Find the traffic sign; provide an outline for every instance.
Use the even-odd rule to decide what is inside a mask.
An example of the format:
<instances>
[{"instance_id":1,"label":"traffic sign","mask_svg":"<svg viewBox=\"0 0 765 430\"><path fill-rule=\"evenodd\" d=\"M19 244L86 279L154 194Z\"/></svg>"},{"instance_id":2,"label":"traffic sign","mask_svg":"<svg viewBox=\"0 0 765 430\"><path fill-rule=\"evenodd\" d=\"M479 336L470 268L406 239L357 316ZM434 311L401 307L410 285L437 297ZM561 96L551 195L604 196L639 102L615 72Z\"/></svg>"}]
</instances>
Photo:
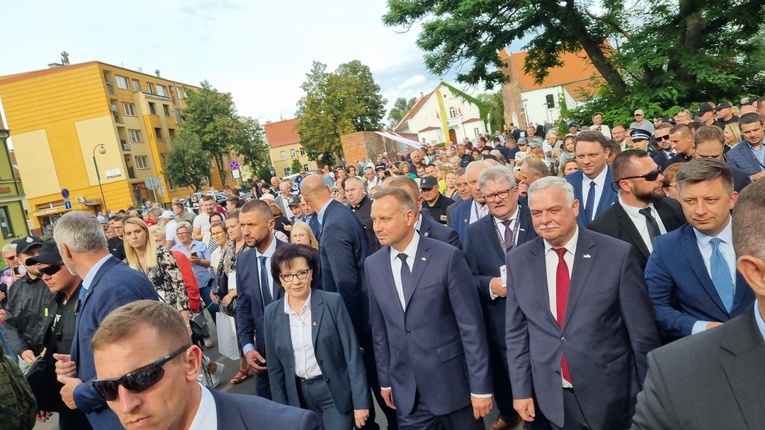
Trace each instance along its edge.
<instances>
[{"instance_id":1,"label":"traffic sign","mask_svg":"<svg viewBox=\"0 0 765 430\"><path fill-rule=\"evenodd\" d=\"M230 168L233 172L234 171L239 169L239 165L238 161L234 160L230 162Z\"/></svg>"},{"instance_id":2,"label":"traffic sign","mask_svg":"<svg viewBox=\"0 0 765 430\"><path fill-rule=\"evenodd\" d=\"M150 176L145 179L145 186L149 189L153 190L159 187L161 184L158 178L152 177Z\"/></svg>"},{"instance_id":3,"label":"traffic sign","mask_svg":"<svg viewBox=\"0 0 765 430\"><path fill-rule=\"evenodd\" d=\"M61 191L61 194L64 199L68 199L69 195L70 197L70 192L67 188L63 188Z\"/></svg>"},{"instance_id":4,"label":"traffic sign","mask_svg":"<svg viewBox=\"0 0 765 430\"><path fill-rule=\"evenodd\" d=\"M66 210L70 210L72 209L72 205L70 200L67 197L64 201L64 205Z\"/></svg>"},{"instance_id":5,"label":"traffic sign","mask_svg":"<svg viewBox=\"0 0 765 430\"><path fill-rule=\"evenodd\" d=\"M158 195L162 196L166 193L165 192L164 188L160 186L156 191Z\"/></svg>"}]
</instances>

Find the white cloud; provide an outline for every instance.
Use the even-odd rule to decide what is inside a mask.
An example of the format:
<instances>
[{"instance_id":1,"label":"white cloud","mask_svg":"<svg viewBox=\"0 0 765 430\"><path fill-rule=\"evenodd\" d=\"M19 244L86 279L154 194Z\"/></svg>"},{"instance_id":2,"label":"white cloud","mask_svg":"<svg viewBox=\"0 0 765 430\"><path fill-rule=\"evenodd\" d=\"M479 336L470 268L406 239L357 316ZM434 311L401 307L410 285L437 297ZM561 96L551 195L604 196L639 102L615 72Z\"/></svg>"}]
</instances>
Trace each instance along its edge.
<instances>
[{"instance_id":1,"label":"white cloud","mask_svg":"<svg viewBox=\"0 0 765 430\"><path fill-rule=\"evenodd\" d=\"M411 77L399 85L398 85L397 89L400 90L406 89L412 87L421 83L425 82L427 78L420 74L418 74Z\"/></svg>"}]
</instances>

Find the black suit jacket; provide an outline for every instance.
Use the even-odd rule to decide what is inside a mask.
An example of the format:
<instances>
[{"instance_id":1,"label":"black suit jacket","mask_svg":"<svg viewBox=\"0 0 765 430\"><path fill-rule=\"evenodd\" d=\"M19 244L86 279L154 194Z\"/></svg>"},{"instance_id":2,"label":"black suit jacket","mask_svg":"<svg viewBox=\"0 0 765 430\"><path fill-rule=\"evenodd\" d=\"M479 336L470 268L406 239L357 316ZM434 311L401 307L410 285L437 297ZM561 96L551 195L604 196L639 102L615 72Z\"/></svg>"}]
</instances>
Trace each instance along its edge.
<instances>
[{"instance_id":1,"label":"black suit jacket","mask_svg":"<svg viewBox=\"0 0 765 430\"><path fill-rule=\"evenodd\" d=\"M648 373L643 390L639 395L631 429L694 429L698 430L715 429L765 429L765 410L762 391L765 386L765 343L756 323L753 306L749 306L743 314L714 329L684 338L648 353Z\"/></svg>"},{"instance_id":2,"label":"black suit jacket","mask_svg":"<svg viewBox=\"0 0 765 430\"><path fill-rule=\"evenodd\" d=\"M251 430L268 429L291 430L322 430L323 426L319 417L313 412L290 406L283 405L257 396L233 394L213 390L210 391L215 401L217 416L218 428L228 430Z\"/></svg>"},{"instance_id":3,"label":"black suit jacket","mask_svg":"<svg viewBox=\"0 0 765 430\"><path fill-rule=\"evenodd\" d=\"M631 219L618 200L614 204L596 218L588 225L588 229L616 238L631 244L640 266L644 271L650 254L648 248ZM666 198L653 204L656 209L668 233L687 223L679 202L673 199Z\"/></svg>"},{"instance_id":4,"label":"black suit jacket","mask_svg":"<svg viewBox=\"0 0 765 430\"><path fill-rule=\"evenodd\" d=\"M364 260L370 255L368 241L364 227L352 211L335 200L331 200L325 210L321 224L320 253L322 290L340 293L350 314L353 325L359 338L369 331L369 306L368 295L364 273Z\"/></svg>"},{"instance_id":5,"label":"black suit jacket","mask_svg":"<svg viewBox=\"0 0 765 430\"><path fill-rule=\"evenodd\" d=\"M445 226L431 218L420 214L421 222L419 233L423 236L438 240L449 244L461 250L462 248L460 240L457 233L454 229Z\"/></svg>"}]
</instances>

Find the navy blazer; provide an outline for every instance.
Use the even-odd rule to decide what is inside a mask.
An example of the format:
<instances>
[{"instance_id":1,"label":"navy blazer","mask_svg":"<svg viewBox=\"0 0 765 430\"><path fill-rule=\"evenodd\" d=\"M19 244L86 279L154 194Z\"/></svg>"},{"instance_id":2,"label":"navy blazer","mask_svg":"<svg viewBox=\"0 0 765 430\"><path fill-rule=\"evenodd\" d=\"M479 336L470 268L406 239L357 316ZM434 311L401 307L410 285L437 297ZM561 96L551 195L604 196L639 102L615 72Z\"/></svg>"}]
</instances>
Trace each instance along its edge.
<instances>
[{"instance_id":1,"label":"navy blazer","mask_svg":"<svg viewBox=\"0 0 765 430\"><path fill-rule=\"evenodd\" d=\"M71 359L76 363L77 377L84 382L75 388L73 397L78 409L86 413L89 421L94 429L123 429L116 414L108 408L106 403L95 391L91 382L96 376L93 352L90 346L91 339L103 320L115 309L133 301L146 299L159 300L152 284L144 274L131 268L111 255L98 270L77 313L76 322L77 326L72 344Z\"/></svg>"},{"instance_id":2,"label":"navy blazer","mask_svg":"<svg viewBox=\"0 0 765 430\"><path fill-rule=\"evenodd\" d=\"M748 142L743 141L730 149L726 154L726 162L732 167L742 170L745 175L750 176L754 175L765 169L765 166L762 165L753 153Z\"/></svg>"},{"instance_id":3,"label":"navy blazer","mask_svg":"<svg viewBox=\"0 0 765 430\"><path fill-rule=\"evenodd\" d=\"M372 407L361 350L348 313L339 294L314 289L311 293L312 341L315 356L323 377L326 381L334 403L340 413L347 415L352 414L354 409L367 409ZM272 303L266 308L265 322L266 346L268 357L268 370L273 400L279 403L300 407L301 388L296 380L295 359L292 341L289 316L284 311L284 298Z\"/></svg>"},{"instance_id":4,"label":"navy blazer","mask_svg":"<svg viewBox=\"0 0 765 430\"><path fill-rule=\"evenodd\" d=\"M315 214L310 217L310 219L307 223L311 229L315 237L318 239L320 235L321 229L320 223L319 223L317 214ZM293 224L298 221L307 222L301 219L293 218ZM307 217L304 213L303 218Z\"/></svg>"},{"instance_id":5,"label":"navy blazer","mask_svg":"<svg viewBox=\"0 0 765 430\"><path fill-rule=\"evenodd\" d=\"M622 240L633 245L633 250L641 269L645 269L650 253L644 240L638 231L632 219L618 201L588 224L588 229ZM670 198L666 198L654 203L654 207L658 213L662 223L668 232L675 230L687 222L679 202Z\"/></svg>"},{"instance_id":6,"label":"navy blazer","mask_svg":"<svg viewBox=\"0 0 765 430\"><path fill-rule=\"evenodd\" d=\"M364 261L369 255L369 245L365 230L363 225L352 211L340 203L334 200L330 200L324 214L324 218L321 223L322 231L320 240L321 288L326 291L340 293L350 314L353 325L359 338L369 331L369 313L368 296L364 273Z\"/></svg>"},{"instance_id":7,"label":"navy blazer","mask_svg":"<svg viewBox=\"0 0 765 430\"><path fill-rule=\"evenodd\" d=\"M365 265L370 299L370 314L380 387L392 387L393 400L397 409L404 414L411 414L416 404L417 396L433 415L445 415L471 405L470 393L481 394L493 393L486 333L478 297L475 288L464 288L472 283L471 272L461 251L452 246L430 238L420 236L411 275L416 288L405 298L408 307L404 310L395 287L390 259L391 247L385 246L368 258Z\"/></svg>"},{"instance_id":8,"label":"navy blazer","mask_svg":"<svg viewBox=\"0 0 765 430\"><path fill-rule=\"evenodd\" d=\"M467 243L467 228L470 223L470 213L472 206L473 198L471 197L461 203L457 203L457 206L451 211L451 215L448 218L448 226L454 229L457 233L461 243Z\"/></svg>"},{"instance_id":9,"label":"navy blazer","mask_svg":"<svg viewBox=\"0 0 765 430\"><path fill-rule=\"evenodd\" d=\"M585 201L583 197L582 182L584 175L582 171L577 171L565 176L565 179L573 186L574 190L575 199L579 200L580 204L579 213L577 218L577 222L581 228L586 228L591 220L587 220L585 214ZM600 197L600 201L597 204L594 216L596 217L605 211L616 201L618 196L616 191L612 188L612 179L610 166L607 165L606 180Z\"/></svg>"},{"instance_id":10,"label":"navy blazer","mask_svg":"<svg viewBox=\"0 0 765 430\"><path fill-rule=\"evenodd\" d=\"M737 270L733 309L730 314L726 310L708 273L698 246L693 227L687 224L679 229L655 239L654 250L645 269L645 277L650 295L655 309L657 324L660 329L672 338L677 338L691 335L693 326L698 321L710 321L725 322L743 312L754 300L754 294L743 277Z\"/></svg>"},{"instance_id":11,"label":"navy blazer","mask_svg":"<svg viewBox=\"0 0 765 430\"><path fill-rule=\"evenodd\" d=\"M640 390L647 371L646 354L660 344L653 311L642 274L629 244L601 234L579 228L564 322L562 329L550 310L543 238L537 238L508 252L508 266L506 338L509 373L514 398L536 398L544 417L560 428L564 423L563 391L560 371L562 356L566 356L572 382L583 414L590 426L595 429L621 429L629 427L637 394Z\"/></svg>"},{"instance_id":12,"label":"navy blazer","mask_svg":"<svg viewBox=\"0 0 765 430\"><path fill-rule=\"evenodd\" d=\"M458 234L454 229L445 226L429 217L421 216L420 234L425 237L429 237L449 244L459 249L462 249L460 240Z\"/></svg>"},{"instance_id":13,"label":"navy blazer","mask_svg":"<svg viewBox=\"0 0 765 430\"><path fill-rule=\"evenodd\" d=\"M225 430L255 430L268 429L291 430L323 430L323 426L320 418L314 412L280 404L257 396L226 393L211 389L210 391L215 401L218 429Z\"/></svg>"},{"instance_id":14,"label":"navy blazer","mask_svg":"<svg viewBox=\"0 0 765 430\"><path fill-rule=\"evenodd\" d=\"M254 342L256 349L264 358L266 353L264 331L264 308L260 288L260 264L257 257L257 249L247 247L241 251L237 260L236 282L238 295L236 305L237 334L241 345L243 346ZM284 296L284 291L278 279L274 279L272 297L277 300ZM274 238L277 250L288 245Z\"/></svg>"},{"instance_id":15,"label":"navy blazer","mask_svg":"<svg viewBox=\"0 0 765 430\"><path fill-rule=\"evenodd\" d=\"M506 264L506 253L499 239L492 215L488 215L468 227L468 241L465 246L465 256L474 276L474 283L481 301L486 317L489 340L502 349L505 350L505 325L506 309L505 298L498 297L492 301L490 294L490 282L493 278L501 276L500 267ZM534 229L529 208L525 205L520 205L520 222L517 240L517 246L539 237Z\"/></svg>"}]
</instances>

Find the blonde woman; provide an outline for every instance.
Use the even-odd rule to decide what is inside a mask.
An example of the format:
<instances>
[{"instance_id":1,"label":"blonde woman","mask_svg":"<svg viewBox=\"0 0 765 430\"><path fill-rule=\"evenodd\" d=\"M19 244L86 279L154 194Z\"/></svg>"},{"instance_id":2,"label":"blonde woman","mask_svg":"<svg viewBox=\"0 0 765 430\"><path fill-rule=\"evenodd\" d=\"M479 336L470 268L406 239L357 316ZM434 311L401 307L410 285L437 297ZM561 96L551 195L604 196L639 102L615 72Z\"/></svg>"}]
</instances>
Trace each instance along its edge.
<instances>
[{"instance_id":1,"label":"blonde woman","mask_svg":"<svg viewBox=\"0 0 765 430\"><path fill-rule=\"evenodd\" d=\"M309 246L315 249L319 248L318 242L310 227L307 223L303 222L296 222L292 227L290 234L290 243L297 244L301 244Z\"/></svg>"},{"instance_id":2,"label":"blonde woman","mask_svg":"<svg viewBox=\"0 0 765 430\"><path fill-rule=\"evenodd\" d=\"M447 190L446 177L451 170L451 166L448 164L443 164L439 166L438 165L437 176L439 188L439 193L444 194Z\"/></svg>"},{"instance_id":3,"label":"blonde woman","mask_svg":"<svg viewBox=\"0 0 765 430\"><path fill-rule=\"evenodd\" d=\"M743 137L741 133L739 124L734 122L726 125L724 129L725 143L727 146L732 147L743 141Z\"/></svg>"}]
</instances>

